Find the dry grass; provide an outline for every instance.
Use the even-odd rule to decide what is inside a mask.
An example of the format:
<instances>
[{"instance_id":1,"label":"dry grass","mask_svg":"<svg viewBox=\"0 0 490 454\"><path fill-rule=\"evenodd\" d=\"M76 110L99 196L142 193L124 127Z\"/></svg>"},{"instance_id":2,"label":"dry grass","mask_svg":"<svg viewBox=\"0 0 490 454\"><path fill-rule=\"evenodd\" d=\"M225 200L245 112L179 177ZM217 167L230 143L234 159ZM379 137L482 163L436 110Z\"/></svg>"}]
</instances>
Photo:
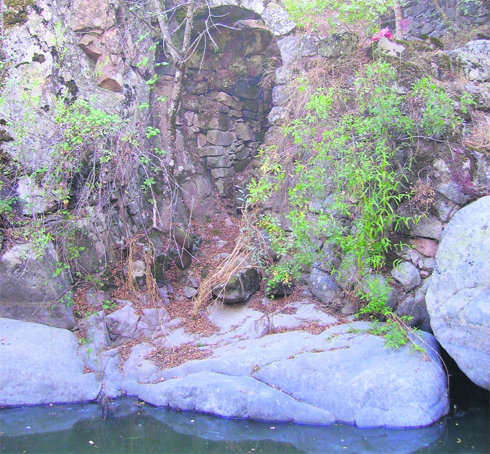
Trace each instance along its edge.
<instances>
[{"instance_id":1,"label":"dry grass","mask_svg":"<svg viewBox=\"0 0 490 454\"><path fill-rule=\"evenodd\" d=\"M156 349L149 353L146 357L163 369L168 369L176 367L190 360L199 360L204 359L212 355L212 351L207 349L200 348L193 344L189 343L174 348Z\"/></svg>"},{"instance_id":2,"label":"dry grass","mask_svg":"<svg viewBox=\"0 0 490 454\"><path fill-rule=\"evenodd\" d=\"M199 287L199 292L194 301L194 314L198 313L200 309L208 304L212 298L213 290L222 285L224 287L232 276L249 265L249 260L251 256L251 251L249 247L248 237L243 235L239 235L234 248L230 255L223 260L218 266L215 271L211 272L201 283Z\"/></svg>"},{"instance_id":3,"label":"dry grass","mask_svg":"<svg viewBox=\"0 0 490 454\"><path fill-rule=\"evenodd\" d=\"M413 188L414 193L409 202L410 207L416 212L421 213L427 213L434 204L435 202L435 190L430 181L431 180L423 181L419 179L415 182L414 189Z\"/></svg>"}]
</instances>

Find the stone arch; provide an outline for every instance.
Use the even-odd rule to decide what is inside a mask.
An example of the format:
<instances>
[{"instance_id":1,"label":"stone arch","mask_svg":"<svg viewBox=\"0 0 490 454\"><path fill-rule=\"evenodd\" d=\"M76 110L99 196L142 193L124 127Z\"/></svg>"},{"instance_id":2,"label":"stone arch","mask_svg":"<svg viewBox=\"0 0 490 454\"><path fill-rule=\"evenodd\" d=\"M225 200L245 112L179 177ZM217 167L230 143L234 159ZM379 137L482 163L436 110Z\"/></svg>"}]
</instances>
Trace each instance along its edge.
<instances>
[{"instance_id":1,"label":"stone arch","mask_svg":"<svg viewBox=\"0 0 490 454\"><path fill-rule=\"evenodd\" d=\"M276 71L282 64L281 53L277 42L282 36L291 32L296 27L284 9L275 3L267 4L257 0L210 0L211 11L227 26L218 28L205 48L203 43L188 61L181 104L177 120L176 147L180 150L175 167L185 203L198 218L210 213L213 203L213 189L223 198L234 200L236 186L241 183L244 171L255 155L269 126L268 118L273 105L273 94ZM172 81L171 68L164 67L160 78L159 95L168 95ZM209 13L207 9L196 14L196 28L199 32L204 26L198 23Z\"/></svg>"}]
</instances>

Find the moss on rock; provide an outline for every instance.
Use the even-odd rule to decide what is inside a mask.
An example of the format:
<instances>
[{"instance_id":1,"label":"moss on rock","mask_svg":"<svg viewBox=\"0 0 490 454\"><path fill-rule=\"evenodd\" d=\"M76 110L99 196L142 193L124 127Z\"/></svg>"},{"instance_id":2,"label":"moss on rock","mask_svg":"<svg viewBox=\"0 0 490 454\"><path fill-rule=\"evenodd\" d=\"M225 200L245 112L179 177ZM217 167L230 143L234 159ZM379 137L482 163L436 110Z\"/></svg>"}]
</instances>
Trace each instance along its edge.
<instances>
[{"instance_id":1,"label":"moss on rock","mask_svg":"<svg viewBox=\"0 0 490 454\"><path fill-rule=\"evenodd\" d=\"M27 21L28 13L28 7L34 4L34 0L5 0L4 9L4 23L7 28L15 25L24 23Z\"/></svg>"}]
</instances>

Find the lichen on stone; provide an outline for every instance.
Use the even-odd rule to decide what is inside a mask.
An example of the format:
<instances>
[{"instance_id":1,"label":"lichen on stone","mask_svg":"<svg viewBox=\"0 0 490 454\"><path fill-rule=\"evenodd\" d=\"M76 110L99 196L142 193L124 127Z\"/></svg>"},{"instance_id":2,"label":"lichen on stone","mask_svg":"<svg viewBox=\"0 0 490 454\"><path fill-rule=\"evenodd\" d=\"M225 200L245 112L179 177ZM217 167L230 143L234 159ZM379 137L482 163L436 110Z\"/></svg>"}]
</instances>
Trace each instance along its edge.
<instances>
[{"instance_id":1,"label":"lichen on stone","mask_svg":"<svg viewBox=\"0 0 490 454\"><path fill-rule=\"evenodd\" d=\"M11 27L15 25L24 23L27 21L28 13L28 7L34 4L34 0L5 0L3 13L4 17L4 23L6 27Z\"/></svg>"}]
</instances>

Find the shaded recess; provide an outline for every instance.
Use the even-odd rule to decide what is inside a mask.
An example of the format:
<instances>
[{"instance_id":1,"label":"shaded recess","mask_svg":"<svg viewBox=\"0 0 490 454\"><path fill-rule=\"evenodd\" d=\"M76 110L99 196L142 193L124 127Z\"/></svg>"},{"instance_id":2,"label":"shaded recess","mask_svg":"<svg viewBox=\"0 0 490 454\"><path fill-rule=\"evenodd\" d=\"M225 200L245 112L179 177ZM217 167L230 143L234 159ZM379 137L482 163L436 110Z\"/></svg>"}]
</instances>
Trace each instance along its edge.
<instances>
[{"instance_id":1,"label":"shaded recess","mask_svg":"<svg viewBox=\"0 0 490 454\"><path fill-rule=\"evenodd\" d=\"M256 154L267 128L267 116L271 108L271 94L275 78L275 70L280 64L279 50L274 39L255 13L241 8L227 6L212 9L213 27L209 28L208 10L197 16L194 38L208 26L209 34L202 39L198 47L189 60L184 82L182 101L177 122L186 149L200 168L199 172L206 177L222 197L233 197L236 186L241 184L244 177L243 172Z\"/></svg>"}]
</instances>

